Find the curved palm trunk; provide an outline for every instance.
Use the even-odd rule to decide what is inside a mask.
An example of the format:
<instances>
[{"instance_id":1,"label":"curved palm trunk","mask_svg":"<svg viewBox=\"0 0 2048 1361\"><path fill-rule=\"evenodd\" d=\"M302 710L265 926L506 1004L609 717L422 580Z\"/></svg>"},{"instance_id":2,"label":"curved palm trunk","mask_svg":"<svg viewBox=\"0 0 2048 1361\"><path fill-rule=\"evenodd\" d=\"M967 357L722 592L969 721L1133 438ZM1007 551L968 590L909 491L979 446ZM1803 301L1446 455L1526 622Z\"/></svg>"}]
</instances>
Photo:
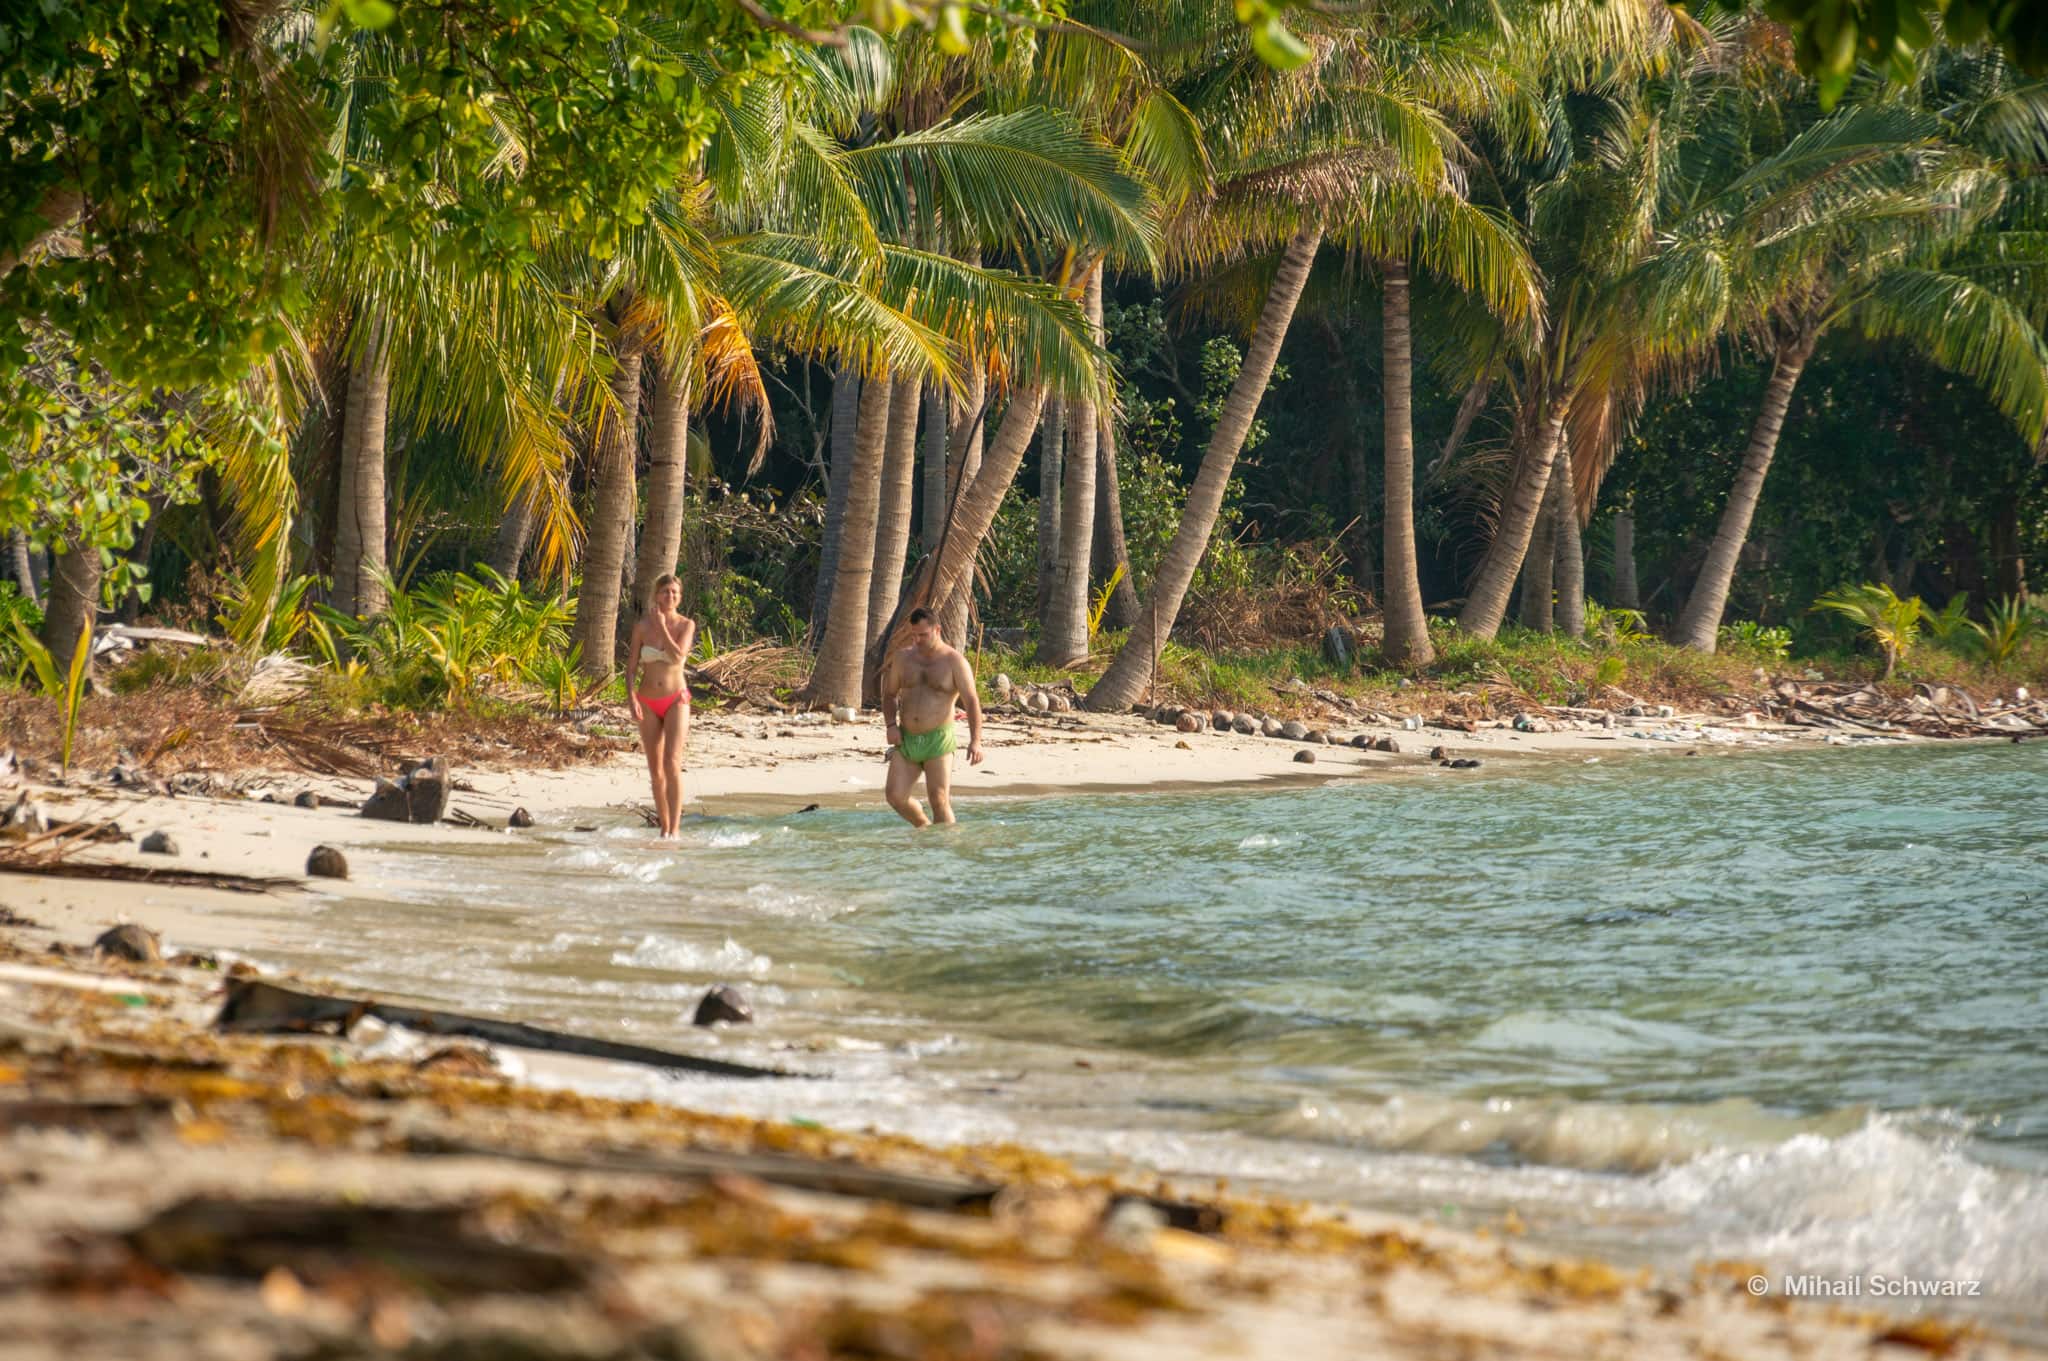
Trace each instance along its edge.
<instances>
[{"instance_id":1,"label":"curved palm trunk","mask_svg":"<svg viewBox=\"0 0 2048 1361\"><path fill-rule=\"evenodd\" d=\"M645 606L650 600L655 579L676 571L681 544L688 472L688 433L690 398L690 370L685 356L657 357L649 426L649 467L644 524L637 549L634 579L634 605Z\"/></svg>"},{"instance_id":2,"label":"curved palm trunk","mask_svg":"<svg viewBox=\"0 0 2048 1361\"><path fill-rule=\"evenodd\" d=\"M1741 464L1714 538L1673 636L1678 645L1709 653L1716 650L1718 632L1732 581L1797 382L1818 338L1812 328L1802 327L1778 345L1774 367Z\"/></svg>"},{"instance_id":3,"label":"curved palm trunk","mask_svg":"<svg viewBox=\"0 0 2048 1361\"><path fill-rule=\"evenodd\" d=\"M834 602L805 697L812 706L858 705L861 701L863 661L876 532L893 384L884 376L864 383L858 408L857 435L848 465L849 479L842 517L838 559L832 590Z\"/></svg>"},{"instance_id":4,"label":"curved palm trunk","mask_svg":"<svg viewBox=\"0 0 2048 1361\"><path fill-rule=\"evenodd\" d=\"M635 504L635 470L642 353L637 344L626 346L622 340L610 386L616 414L602 425L597 440L592 512L587 528L583 573L572 637L581 648L581 670L594 680L609 677L616 669L622 577Z\"/></svg>"},{"instance_id":5,"label":"curved palm trunk","mask_svg":"<svg viewBox=\"0 0 2048 1361\"><path fill-rule=\"evenodd\" d=\"M382 578L387 569L386 451L390 375L388 350L380 333L374 330L363 352L351 365L345 411L335 539L334 607L346 614L365 617L379 613L388 604Z\"/></svg>"},{"instance_id":6,"label":"curved palm trunk","mask_svg":"<svg viewBox=\"0 0 2048 1361\"><path fill-rule=\"evenodd\" d=\"M894 612L902 584L912 523L917 425L922 392L918 383L900 380L893 385L889 413L866 620L865 645L871 648Z\"/></svg>"},{"instance_id":7,"label":"curved palm trunk","mask_svg":"<svg viewBox=\"0 0 2048 1361\"><path fill-rule=\"evenodd\" d=\"M1060 491L1063 473L1065 440L1067 424L1065 402L1056 396L1046 402L1040 430L1039 490L1037 505L1037 580L1033 611L1043 633L1047 620L1058 556L1063 506Z\"/></svg>"},{"instance_id":8,"label":"curved palm trunk","mask_svg":"<svg viewBox=\"0 0 2048 1361\"><path fill-rule=\"evenodd\" d=\"M1548 633L1554 630L1556 531L1559 511L1557 501L1560 479L1554 463L1522 567L1519 618L1522 626L1532 631Z\"/></svg>"},{"instance_id":9,"label":"curved palm trunk","mask_svg":"<svg viewBox=\"0 0 2048 1361\"><path fill-rule=\"evenodd\" d=\"M850 366L835 369L830 412L830 465L819 567L811 618L812 638L821 640L827 628L838 563L845 500L853 464L861 395L861 378Z\"/></svg>"},{"instance_id":10,"label":"curved palm trunk","mask_svg":"<svg viewBox=\"0 0 2048 1361\"><path fill-rule=\"evenodd\" d=\"M1092 564L1097 495L1099 414L1094 404L1082 402L1070 408L1070 437L1063 466L1059 543L1047 613L1038 643L1039 660L1055 665L1064 665L1086 657L1089 649L1090 571ZM1096 344L1102 344L1102 274L1099 262L1089 271L1084 288L1084 308Z\"/></svg>"},{"instance_id":11,"label":"curved palm trunk","mask_svg":"<svg viewBox=\"0 0 2048 1361\"><path fill-rule=\"evenodd\" d=\"M1624 508L1615 515L1613 529L1613 564L1611 592L1615 605L1629 609L1640 609L1640 596L1634 550L1634 520L1632 508Z\"/></svg>"},{"instance_id":12,"label":"curved palm trunk","mask_svg":"<svg viewBox=\"0 0 2048 1361\"><path fill-rule=\"evenodd\" d=\"M536 511L529 498L514 492L506 508L504 517L496 531L487 561L489 566L502 577L516 581L530 541L536 518Z\"/></svg>"},{"instance_id":13,"label":"curved palm trunk","mask_svg":"<svg viewBox=\"0 0 2048 1361\"><path fill-rule=\"evenodd\" d=\"M949 427L948 403L944 391L935 385L927 385L923 395L924 417L923 436L920 450L921 470L920 548L925 554L935 550L942 534L948 491L948 445Z\"/></svg>"},{"instance_id":14,"label":"curved palm trunk","mask_svg":"<svg viewBox=\"0 0 2048 1361\"><path fill-rule=\"evenodd\" d=\"M988 398L986 373L972 373L959 407L955 409L948 435L949 454L948 499L938 518L940 547L946 538L947 526L954 514L953 505L977 479L982 469ZM940 601L942 635L956 646L966 645L972 603L971 580Z\"/></svg>"},{"instance_id":15,"label":"curved palm trunk","mask_svg":"<svg viewBox=\"0 0 2048 1361\"><path fill-rule=\"evenodd\" d=\"M1533 418L1534 429L1527 432L1526 454L1518 463L1510 491L1494 536L1470 586L1458 624L1463 631L1482 638L1494 637L1505 617L1515 581L1521 571L1550 480L1551 472L1570 405L1569 383L1561 395L1553 395Z\"/></svg>"},{"instance_id":16,"label":"curved palm trunk","mask_svg":"<svg viewBox=\"0 0 2048 1361\"><path fill-rule=\"evenodd\" d=\"M1383 653L1392 665L1418 668L1434 659L1421 597L1414 524L1414 450L1412 416L1412 344L1409 277L1406 260L1386 261L1383 300L1384 511L1383 516Z\"/></svg>"},{"instance_id":17,"label":"curved palm trunk","mask_svg":"<svg viewBox=\"0 0 2048 1361\"><path fill-rule=\"evenodd\" d=\"M1098 421L1097 518L1094 556L1096 573L1103 579L1115 582L1104 618L1105 628L1126 630L1138 620L1139 603L1128 554L1122 511L1114 419L1106 411Z\"/></svg>"},{"instance_id":18,"label":"curved palm trunk","mask_svg":"<svg viewBox=\"0 0 2048 1361\"><path fill-rule=\"evenodd\" d=\"M1557 510L1553 522L1554 558L1555 630L1573 640L1585 637L1585 563L1568 432L1561 440L1552 479L1558 490Z\"/></svg>"},{"instance_id":19,"label":"curved palm trunk","mask_svg":"<svg viewBox=\"0 0 2048 1361\"><path fill-rule=\"evenodd\" d=\"M1186 592L1208 544L1234 465L1271 374L1321 241L1320 227L1299 232L1285 247L1243 364L1227 395L1172 541L1164 554L1147 598L1123 648L1087 697L1086 708L1096 712L1125 710L1150 683L1164 639L1169 637Z\"/></svg>"},{"instance_id":20,"label":"curved palm trunk","mask_svg":"<svg viewBox=\"0 0 2048 1361\"><path fill-rule=\"evenodd\" d=\"M60 679L67 675L77 647L90 646L101 593L102 564L98 549L82 545L53 556L41 640L52 656Z\"/></svg>"},{"instance_id":21,"label":"curved palm trunk","mask_svg":"<svg viewBox=\"0 0 2048 1361\"><path fill-rule=\"evenodd\" d=\"M1043 388L1031 387L1013 394L995 438L989 445L980 470L956 496L939 552L929 562L929 570L921 573L910 594L914 601L950 600L971 590L973 566L1007 491L1016 478L1025 453L1048 405Z\"/></svg>"},{"instance_id":22,"label":"curved palm trunk","mask_svg":"<svg viewBox=\"0 0 2048 1361\"><path fill-rule=\"evenodd\" d=\"M18 528L10 532L8 570L16 584L22 597L32 603L38 602L38 592L26 533Z\"/></svg>"}]
</instances>

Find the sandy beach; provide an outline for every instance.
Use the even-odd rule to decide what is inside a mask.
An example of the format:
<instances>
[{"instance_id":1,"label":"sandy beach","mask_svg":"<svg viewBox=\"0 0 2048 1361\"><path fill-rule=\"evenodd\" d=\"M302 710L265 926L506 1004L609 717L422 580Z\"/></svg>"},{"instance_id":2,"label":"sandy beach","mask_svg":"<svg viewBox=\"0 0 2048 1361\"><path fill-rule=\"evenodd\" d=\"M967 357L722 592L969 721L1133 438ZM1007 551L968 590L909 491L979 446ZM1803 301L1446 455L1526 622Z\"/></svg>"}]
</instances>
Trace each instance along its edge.
<instances>
[{"instance_id":1,"label":"sandy beach","mask_svg":"<svg viewBox=\"0 0 2048 1361\"><path fill-rule=\"evenodd\" d=\"M302 888L251 895L222 888L0 875L0 1136L9 1148L0 1182L0 1333L11 1356L455 1355L572 1357L929 1356L1812 1356L2037 1354L1969 1327L1750 1295L1744 1263L1715 1264L1679 1281L1526 1249L1512 1216L1461 1232L1372 1212L1323 1210L1079 1170L1026 1148L931 1149L892 1137L692 1113L687 1077L665 1103L589 1100L561 1090L587 1061L436 1040L368 1021L325 1039L214 1034L227 961L262 959L290 935L275 909ZM1479 779L1526 762L1685 759L1794 740L1780 732L1678 719L1466 732L1354 723L1341 733L1394 738L1396 753L1211 733L1185 735L1142 718L995 719L986 764L956 777L963 818L980 798L1286 782ZM318 844L342 850L353 877L315 882L322 895L377 892L383 850L422 843L501 845L514 807L551 826L644 797L638 756L562 771L463 769L451 805L487 826L409 826L291 802L302 791L360 800L364 782L240 774L244 798L169 797L81 787L35 789L53 817L117 820L129 840L78 854L159 868L296 878ZM692 811L735 814L881 801L880 727L716 716L698 723L689 774ZM116 921L148 926L184 965L93 960L88 942ZM160 830L177 854L141 855L135 839ZM1480 768L1445 770L1428 755L1436 745Z\"/></svg>"}]
</instances>

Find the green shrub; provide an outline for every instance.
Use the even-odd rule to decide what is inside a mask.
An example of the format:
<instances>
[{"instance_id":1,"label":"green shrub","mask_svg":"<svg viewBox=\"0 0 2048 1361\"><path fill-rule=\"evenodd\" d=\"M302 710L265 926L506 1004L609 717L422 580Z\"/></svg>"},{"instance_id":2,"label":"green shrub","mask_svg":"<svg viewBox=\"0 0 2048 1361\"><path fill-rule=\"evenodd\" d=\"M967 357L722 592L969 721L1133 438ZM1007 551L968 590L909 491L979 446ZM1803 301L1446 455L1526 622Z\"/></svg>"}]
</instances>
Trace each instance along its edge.
<instances>
[{"instance_id":1,"label":"green shrub","mask_svg":"<svg viewBox=\"0 0 2048 1361\"><path fill-rule=\"evenodd\" d=\"M1790 629L1779 626L1766 626L1751 619L1723 624L1718 631L1717 645L1719 650L1744 654L1775 664L1782 664L1790 658L1793 640Z\"/></svg>"},{"instance_id":2,"label":"green shrub","mask_svg":"<svg viewBox=\"0 0 2048 1361\"><path fill-rule=\"evenodd\" d=\"M1844 586L1817 599L1812 607L1815 612L1832 612L1849 620L1878 645L1885 661L1884 678L1888 679L1917 643L1921 624L1928 612L1919 596L1901 598L1889 584L1865 583L1857 586Z\"/></svg>"}]
</instances>

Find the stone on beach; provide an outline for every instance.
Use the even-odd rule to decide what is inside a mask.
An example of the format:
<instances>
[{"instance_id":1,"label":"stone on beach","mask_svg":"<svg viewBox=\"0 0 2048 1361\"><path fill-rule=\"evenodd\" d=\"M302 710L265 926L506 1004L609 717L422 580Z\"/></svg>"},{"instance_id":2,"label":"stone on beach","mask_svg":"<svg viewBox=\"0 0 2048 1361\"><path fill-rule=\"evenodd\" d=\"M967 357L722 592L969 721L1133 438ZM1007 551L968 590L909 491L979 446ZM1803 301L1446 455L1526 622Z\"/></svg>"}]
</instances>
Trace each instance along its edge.
<instances>
[{"instance_id":1,"label":"stone on beach","mask_svg":"<svg viewBox=\"0 0 2048 1361\"><path fill-rule=\"evenodd\" d=\"M1267 714L1260 720L1260 731L1263 736L1270 738L1278 737L1282 735L1283 724L1277 719Z\"/></svg>"},{"instance_id":2,"label":"stone on beach","mask_svg":"<svg viewBox=\"0 0 2048 1361\"><path fill-rule=\"evenodd\" d=\"M346 857L337 848L323 844L313 848L307 858L306 871L309 876L339 879L348 879L349 873Z\"/></svg>"},{"instance_id":3,"label":"stone on beach","mask_svg":"<svg viewBox=\"0 0 2048 1361\"><path fill-rule=\"evenodd\" d=\"M1330 735L1323 729L1308 729L1304 740L1313 745L1331 745Z\"/></svg>"},{"instance_id":4,"label":"stone on beach","mask_svg":"<svg viewBox=\"0 0 2048 1361\"><path fill-rule=\"evenodd\" d=\"M167 831L159 830L148 834L141 839L139 849L144 853L152 854L175 855L179 854L179 848L174 838Z\"/></svg>"},{"instance_id":5,"label":"stone on beach","mask_svg":"<svg viewBox=\"0 0 2048 1361\"><path fill-rule=\"evenodd\" d=\"M438 822L446 811L453 781L446 757L436 757L411 769L395 780L379 779L371 795L361 806L360 815L370 819L425 824Z\"/></svg>"},{"instance_id":6,"label":"stone on beach","mask_svg":"<svg viewBox=\"0 0 2048 1361\"><path fill-rule=\"evenodd\" d=\"M753 1019L751 1008L741 993L731 985L721 985L708 991L700 1001L693 1017L693 1026L711 1026L719 1023L738 1024L752 1023Z\"/></svg>"},{"instance_id":7,"label":"stone on beach","mask_svg":"<svg viewBox=\"0 0 2048 1361\"><path fill-rule=\"evenodd\" d=\"M162 961L160 942L156 933L136 924L129 923L116 926L102 933L93 943L93 950L97 954L139 963L157 963Z\"/></svg>"},{"instance_id":8,"label":"stone on beach","mask_svg":"<svg viewBox=\"0 0 2048 1361\"><path fill-rule=\"evenodd\" d=\"M1211 714L1211 725L1215 731L1222 732L1231 730L1236 718L1235 714L1228 710L1218 709Z\"/></svg>"},{"instance_id":9,"label":"stone on beach","mask_svg":"<svg viewBox=\"0 0 2048 1361\"><path fill-rule=\"evenodd\" d=\"M1310 739L1310 730L1307 725L1297 720L1289 720L1279 725L1278 736L1286 740L1297 741L1305 741Z\"/></svg>"},{"instance_id":10,"label":"stone on beach","mask_svg":"<svg viewBox=\"0 0 2048 1361\"><path fill-rule=\"evenodd\" d=\"M515 829L524 829L534 827L535 821L532 814L522 806L514 809L508 818L508 826Z\"/></svg>"},{"instance_id":11,"label":"stone on beach","mask_svg":"<svg viewBox=\"0 0 2048 1361\"><path fill-rule=\"evenodd\" d=\"M1261 726L1255 718L1248 714L1240 713L1235 715L1232 725L1234 732L1243 735L1257 735L1261 730Z\"/></svg>"},{"instance_id":12,"label":"stone on beach","mask_svg":"<svg viewBox=\"0 0 2048 1361\"><path fill-rule=\"evenodd\" d=\"M1386 753L1399 753L1401 749L1400 745L1396 739L1390 736L1386 736L1375 740L1370 745L1373 750Z\"/></svg>"},{"instance_id":13,"label":"stone on beach","mask_svg":"<svg viewBox=\"0 0 2048 1361\"><path fill-rule=\"evenodd\" d=\"M1298 763L1314 763L1317 759L1316 753L1312 750L1304 748L1294 753L1293 760Z\"/></svg>"},{"instance_id":14,"label":"stone on beach","mask_svg":"<svg viewBox=\"0 0 2048 1361\"><path fill-rule=\"evenodd\" d=\"M1006 673L997 673L992 686L992 692L997 701L1006 702L1011 699L1015 689L1015 685L1011 677Z\"/></svg>"}]
</instances>

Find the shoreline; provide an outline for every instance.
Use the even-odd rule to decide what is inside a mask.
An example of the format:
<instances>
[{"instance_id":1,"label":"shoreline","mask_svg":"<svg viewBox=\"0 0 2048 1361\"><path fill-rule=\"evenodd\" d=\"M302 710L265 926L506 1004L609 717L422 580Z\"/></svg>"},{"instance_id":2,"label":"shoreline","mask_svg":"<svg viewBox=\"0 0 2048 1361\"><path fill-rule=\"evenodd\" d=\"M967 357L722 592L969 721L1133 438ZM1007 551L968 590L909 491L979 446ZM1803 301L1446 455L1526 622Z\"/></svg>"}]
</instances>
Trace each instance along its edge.
<instances>
[{"instance_id":1,"label":"shoreline","mask_svg":"<svg viewBox=\"0 0 2048 1361\"><path fill-rule=\"evenodd\" d=\"M739 1287L718 1274L719 1308L736 1289L740 1303L718 1324L736 1339L729 1355L785 1355L775 1302L809 1301L801 1317L807 1339L866 1315L877 1276L914 1305L890 1306L958 1323L962 1292L1008 1292L1018 1279L1058 1279L1064 1303L1049 1311L1005 1297L995 1310L1003 1325L1054 1353L1129 1357L1268 1354L1278 1344L1308 1356L1356 1355L1360 1346L1394 1356L1483 1347L1490 1355L1576 1355L1621 1344L1629 1355L1697 1355L1711 1344L1744 1356L1866 1354L1875 1338L1938 1349L1966 1340L1972 1355L2041 1356L2019 1340L1983 1340L1976 1325L1897 1318L1743 1292L1739 1267L1701 1267L1689 1281L1527 1250L1511 1218L1474 1232L1353 1208L1305 1208L1168 1188L1182 1202L1230 1206L1225 1222L1261 1226L1244 1235L1162 1227L1130 1212L1118 1221L1115 1195L1162 1191L1128 1180L1135 1172L1084 1172L1032 1148L947 1149L691 1109L687 1080L659 1103L604 1101L555 1089L556 1062L521 1054L500 1078L497 1054L460 1042L465 1079L422 1077L415 1066L439 1047L213 1036L217 971L90 965L94 996L133 985L155 995L143 1006L78 1003L89 990L19 970L78 972L82 961L46 957L51 942L78 948L118 916L162 931L178 947L262 958L273 923L247 911L245 896L223 890L0 874L0 903L39 927L0 927L0 1013L42 1016L40 1036L0 1026L0 1102L20 1083L39 1101L134 1081L139 1054L170 1074L196 1049L252 1088L233 1101L212 1097L182 1117L174 1100L138 1137L148 1156L121 1154L103 1175L74 1166L75 1150L31 1130L13 1139L44 1186L98 1196L101 1226L163 1209L170 1187L205 1184L242 1193L302 1164L306 1144L320 1149L316 1180L413 1187L417 1195L649 1195L644 1174L557 1166L565 1148L655 1143L671 1151L675 1124L686 1126L685 1148L783 1152L791 1142L840 1165L915 1169L920 1176L968 1166L1001 1182L1026 1208L970 1217L972 1234L951 1213L910 1233L871 1197L826 1208L783 1187L701 1178L659 1213L689 1220L703 1256L704 1218L762 1215L784 1228L747 1239ZM1293 762L1299 743L1165 731L1139 719L1088 720L1084 742L1051 725L1011 726L990 745L991 799L1345 783L1426 774L1471 779L1473 772L1442 772L1412 751L1392 755L1325 748L1312 768ZM357 856L368 877L315 883L321 894L375 893L377 847L501 845L508 832L441 825L424 828L291 805L295 791L361 793L361 783L279 776L276 802L143 797L101 791L46 790L52 814L118 817L131 842L82 854L151 865L166 857L139 855L131 838L153 830L171 831L183 853L167 862L188 870L295 875L315 843ZM793 811L793 803L880 807L880 731L810 726L784 736L773 719L704 723L692 807L712 802L714 814ZM578 811L636 803L644 775L638 756L568 771L457 771L475 790L457 792L451 806L502 817L513 805L557 828ZM368 1075L459 1122L492 1112L490 1166L451 1186L444 1157L389 1138L366 1149L363 1096L348 1085ZM1483 774L1689 746L1575 731L1535 734L1382 732L1488 759ZM269 1327L370 1328L373 1316L344 1317L314 1279L298 1281L311 1301L279 1317L269 1275L228 1290L229 1303ZM314 1050L346 1054L346 1079L306 1081L285 1097L250 1076ZM669 1264L654 1296L710 1309L709 1266ZM276 1113L331 1098L349 1137L304 1133ZM1168 771L1213 742L1192 779L1130 781L1133 765L1149 750ZM412 1305L416 1336L473 1326L458 1310ZM823 1249L791 1242L822 1222L846 1232ZM85 1057L46 1073L38 1045ZM594 1226L552 1223L549 1232L575 1238ZM31 1201L63 1223L47 1188ZM629 1351L561 1351L543 1355L639 1355ZM172 1169L166 1181L150 1176L151 1159Z\"/></svg>"}]
</instances>

